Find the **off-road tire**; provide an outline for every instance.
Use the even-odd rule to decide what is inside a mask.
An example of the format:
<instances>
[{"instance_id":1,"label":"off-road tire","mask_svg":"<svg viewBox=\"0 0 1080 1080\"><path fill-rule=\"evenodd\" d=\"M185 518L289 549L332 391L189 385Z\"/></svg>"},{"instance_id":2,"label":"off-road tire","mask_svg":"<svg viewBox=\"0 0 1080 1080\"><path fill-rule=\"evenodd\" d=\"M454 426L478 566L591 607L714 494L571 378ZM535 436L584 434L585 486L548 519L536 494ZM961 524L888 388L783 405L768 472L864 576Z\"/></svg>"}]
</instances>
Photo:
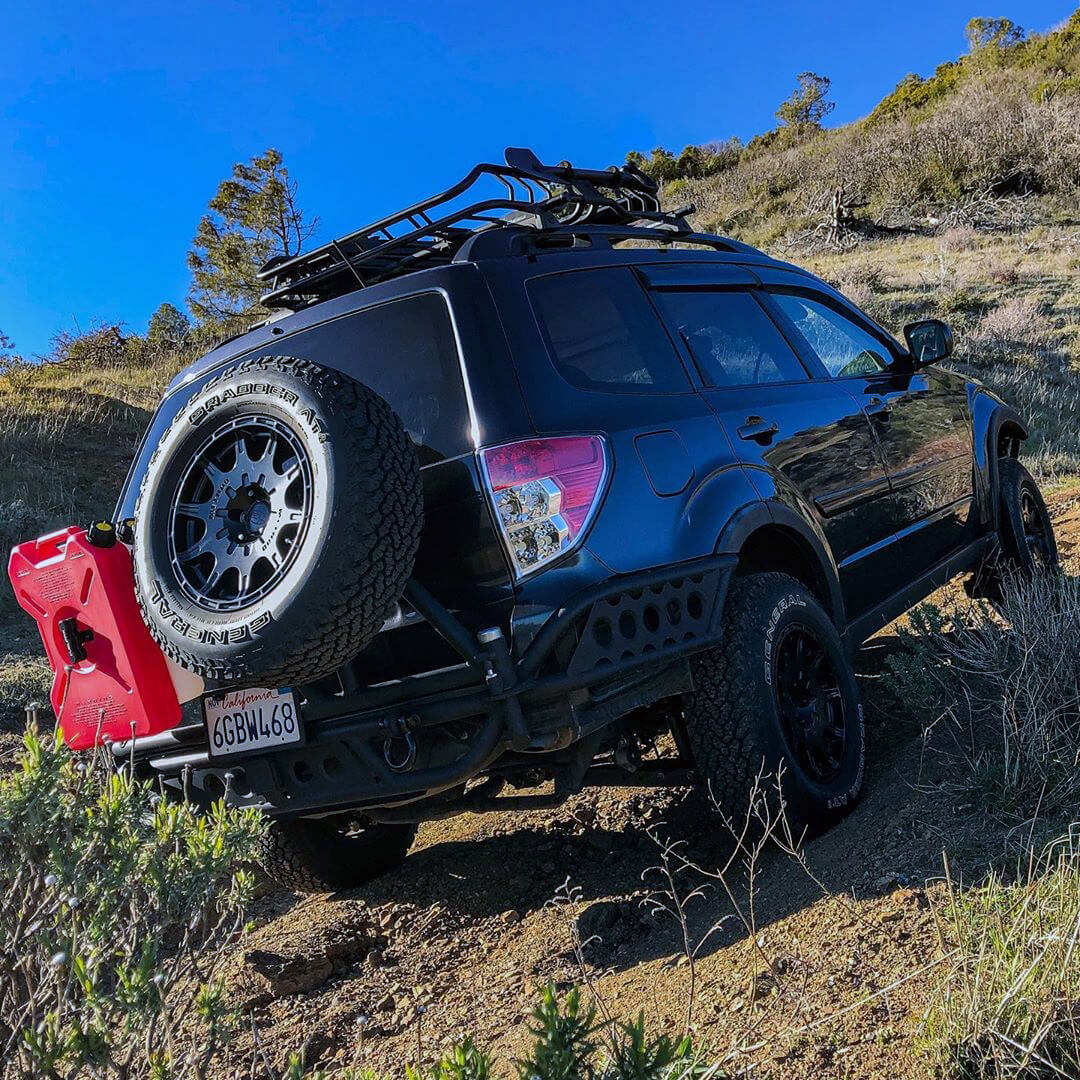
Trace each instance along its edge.
<instances>
[{"instance_id":1,"label":"off-road tire","mask_svg":"<svg viewBox=\"0 0 1080 1080\"><path fill-rule=\"evenodd\" d=\"M1043 572L1056 570L1058 564L1058 553L1052 525L1047 507L1036 482L1026 468L1016 458L1001 458L998 462L999 490L999 508L1000 570L1028 580ZM1026 535L1025 516L1025 501L1029 512L1036 515L1044 532L1044 550L1038 553L1033 550L1031 538Z\"/></svg>"},{"instance_id":2,"label":"off-road tire","mask_svg":"<svg viewBox=\"0 0 1080 1080\"><path fill-rule=\"evenodd\" d=\"M402 863L416 835L417 826L412 824L376 824L355 834L347 834L337 829L332 821L320 819L295 819L286 821L271 821L261 844L260 861L267 874L285 888L302 893L326 893L352 888L372 880Z\"/></svg>"},{"instance_id":3,"label":"off-road tire","mask_svg":"<svg viewBox=\"0 0 1080 1080\"><path fill-rule=\"evenodd\" d=\"M422 488L415 449L398 416L376 392L347 376L302 359L268 355L224 369L190 398L164 435L146 470L136 508L134 556L137 592L146 624L167 656L197 674L216 681L275 686L307 682L329 674L358 653L379 631L412 572L423 524ZM241 428L246 417L280 426L308 456L311 497L310 520L279 584L239 610L206 610L175 567L175 547L169 548L172 507L180 501L180 483L205 440L223 427Z\"/></svg>"},{"instance_id":4,"label":"off-road tire","mask_svg":"<svg viewBox=\"0 0 1080 1080\"><path fill-rule=\"evenodd\" d=\"M691 658L695 690L683 697L683 721L697 776L725 817L738 829L746 822L756 793L776 811L776 775L782 764L781 788L787 819L795 834L819 832L848 812L861 792L865 767L865 729L860 698L851 664L834 625L813 595L799 581L778 572L735 577L729 589L724 610L722 644ZM847 731L838 775L828 783L815 782L798 764L783 733L774 681L777 646L789 625L811 632L824 651L835 670ZM767 778L761 786L755 784L760 773ZM760 827L759 821L751 820L751 832Z\"/></svg>"}]
</instances>

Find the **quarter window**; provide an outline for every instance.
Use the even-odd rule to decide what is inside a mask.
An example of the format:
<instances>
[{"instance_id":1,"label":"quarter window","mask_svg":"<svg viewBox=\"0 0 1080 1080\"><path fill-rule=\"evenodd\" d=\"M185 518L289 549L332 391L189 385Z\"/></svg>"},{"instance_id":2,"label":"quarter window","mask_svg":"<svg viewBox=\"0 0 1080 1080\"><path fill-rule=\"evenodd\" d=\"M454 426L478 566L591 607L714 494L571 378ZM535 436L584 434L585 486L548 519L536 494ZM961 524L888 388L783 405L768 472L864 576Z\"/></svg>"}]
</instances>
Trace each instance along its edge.
<instances>
[{"instance_id":1,"label":"quarter window","mask_svg":"<svg viewBox=\"0 0 1080 1080\"><path fill-rule=\"evenodd\" d=\"M706 381L717 387L740 386L808 379L807 373L771 319L748 291L676 291L664 290L654 293L658 303L678 332Z\"/></svg>"},{"instance_id":2,"label":"quarter window","mask_svg":"<svg viewBox=\"0 0 1080 1080\"><path fill-rule=\"evenodd\" d=\"M398 414L418 450L421 466L459 454L470 448L470 422L457 346L446 300L439 293L429 292L382 303L299 332L281 342L284 351L293 356L323 362L328 358L380 394Z\"/></svg>"},{"instance_id":3,"label":"quarter window","mask_svg":"<svg viewBox=\"0 0 1080 1080\"><path fill-rule=\"evenodd\" d=\"M828 305L797 294L774 293L774 299L792 321L809 346L833 377L870 375L886 370L890 364L888 350L880 340L845 317Z\"/></svg>"},{"instance_id":4,"label":"quarter window","mask_svg":"<svg viewBox=\"0 0 1080 1080\"><path fill-rule=\"evenodd\" d=\"M605 268L541 277L528 282L529 293L553 361L560 374L573 385L590 390L630 392L676 392L689 390L687 378L672 344L633 273L627 268Z\"/></svg>"}]
</instances>

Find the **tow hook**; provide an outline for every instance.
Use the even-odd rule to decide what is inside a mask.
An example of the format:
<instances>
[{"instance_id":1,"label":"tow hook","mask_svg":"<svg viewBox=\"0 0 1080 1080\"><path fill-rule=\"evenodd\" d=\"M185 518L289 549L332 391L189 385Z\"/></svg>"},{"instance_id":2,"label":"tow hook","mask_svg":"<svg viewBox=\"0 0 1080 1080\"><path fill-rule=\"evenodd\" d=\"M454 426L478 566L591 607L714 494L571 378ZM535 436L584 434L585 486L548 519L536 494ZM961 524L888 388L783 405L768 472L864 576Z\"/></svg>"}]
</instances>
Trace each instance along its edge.
<instances>
[{"instance_id":1,"label":"tow hook","mask_svg":"<svg viewBox=\"0 0 1080 1080\"><path fill-rule=\"evenodd\" d=\"M417 747L409 726L416 717L395 717L381 721L381 726L386 733L383 745L383 755L386 763L394 772L403 772L411 769L415 761Z\"/></svg>"}]
</instances>

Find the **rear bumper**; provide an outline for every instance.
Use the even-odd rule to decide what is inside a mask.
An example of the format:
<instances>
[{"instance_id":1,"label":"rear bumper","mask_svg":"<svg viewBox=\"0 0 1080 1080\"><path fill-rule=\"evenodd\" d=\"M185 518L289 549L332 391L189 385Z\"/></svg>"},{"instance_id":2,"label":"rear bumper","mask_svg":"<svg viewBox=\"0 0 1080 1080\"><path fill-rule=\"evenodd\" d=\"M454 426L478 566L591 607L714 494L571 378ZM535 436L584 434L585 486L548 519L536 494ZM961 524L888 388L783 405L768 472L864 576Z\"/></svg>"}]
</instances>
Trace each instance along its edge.
<instances>
[{"instance_id":1,"label":"rear bumper","mask_svg":"<svg viewBox=\"0 0 1080 1080\"><path fill-rule=\"evenodd\" d=\"M462 663L442 670L333 694L304 687L302 709L307 740L303 745L216 762L209 757L203 723L189 723L155 736L112 746L118 758L132 757L141 771L159 775L167 786L203 803L225 796L233 805L257 807L275 816L325 814L354 809L400 806L453 788L483 772L507 751L520 756L559 749L605 726L620 715L664 696L663 671L690 653L716 643L728 581L738 559L726 554L613 578L579 592L568 604L551 614L516 658L501 634L480 641L419 585L410 583L405 596L461 656Z\"/></svg>"}]
</instances>

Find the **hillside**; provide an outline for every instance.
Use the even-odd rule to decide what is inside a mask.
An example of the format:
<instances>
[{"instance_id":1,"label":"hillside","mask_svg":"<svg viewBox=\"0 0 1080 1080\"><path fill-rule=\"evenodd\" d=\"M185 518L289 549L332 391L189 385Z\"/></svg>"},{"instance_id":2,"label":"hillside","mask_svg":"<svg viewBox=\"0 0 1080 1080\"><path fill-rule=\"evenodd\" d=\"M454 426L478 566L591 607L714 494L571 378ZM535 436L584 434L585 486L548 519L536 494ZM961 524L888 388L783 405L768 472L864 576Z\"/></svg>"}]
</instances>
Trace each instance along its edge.
<instances>
[{"instance_id":1,"label":"hillside","mask_svg":"<svg viewBox=\"0 0 1080 1080\"><path fill-rule=\"evenodd\" d=\"M964 57L941 65L931 77L908 76L861 121L827 130L814 118L812 101L804 123L786 123L737 149L726 143L711 155L689 148L677 159L658 149L649 160L637 156L652 173L665 181L669 202L696 204L698 225L768 248L772 253L818 247L826 240L831 198L839 189L850 212L842 240L848 244L867 237L917 231L942 223L997 228L1042 222L1074 223L1080 186L1080 14L1079 10L1053 32L1016 41L991 37ZM998 24L1008 20L971 20Z\"/></svg>"},{"instance_id":2,"label":"hillside","mask_svg":"<svg viewBox=\"0 0 1080 1080\"><path fill-rule=\"evenodd\" d=\"M778 839L734 858L725 830L688 794L616 790L583 793L555 812L474 816L427 824L402 870L357 893L308 898L268 890L255 903L247 936L225 955L228 1001L246 1012L221 1076L278 1075L291 1052L306 1046L307 1062L399 1075L406 1059L431 1063L439 1049L469 1033L498 1053L503 1074L525 1047L537 984L582 985L607 1013L630 1019L643 1009L652 1028L677 1035L687 1024L726 1074L767 1077L1074 1076L1079 1068L1075 967L1049 959L1080 923L1080 852L1065 844L1060 880L1035 858L1045 844L1068 831L1078 796L1075 786L1051 799L1080 753L1080 664L1075 655L1076 578L1080 573L1080 11L1052 35L988 44L924 79L907 79L862 121L842 128L770 134L744 148L711 176L669 178L666 199L697 204L696 224L743 238L822 274L894 333L914 318L941 315L957 330L957 363L1016 404L1035 429L1025 459L1047 489L1067 575L1062 595L1027 597L1028 626L985 625L955 586L934 597L943 621L902 620L867 643L857 663L872 738L866 796L841 826L803 846ZM18 365L0 376L0 542L6 545L59 525L107 515L161 388L185 357L159 348L40 366ZM0 591L0 759L11 761L24 702L46 697L48 675L32 625ZM682 841L697 867L683 879L706 888L688 907L691 940L717 928L690 963L678 922L649 914L648 900L662 896L665 844ZM956 682L953 659L976 641L997 648L1028 647L1024 689L976 670ZM1010 1049L1001 1033L1042 1031L1050 1066ZM1049 731L1054 694L1054 774L1032 746ZM842 186L850 213L830 236L830 196ZM1039 929L1016 941L1009 918L1034 910ZM1065 642L1047 660L1048 621Z\"/></svg>"}]
</instances>

